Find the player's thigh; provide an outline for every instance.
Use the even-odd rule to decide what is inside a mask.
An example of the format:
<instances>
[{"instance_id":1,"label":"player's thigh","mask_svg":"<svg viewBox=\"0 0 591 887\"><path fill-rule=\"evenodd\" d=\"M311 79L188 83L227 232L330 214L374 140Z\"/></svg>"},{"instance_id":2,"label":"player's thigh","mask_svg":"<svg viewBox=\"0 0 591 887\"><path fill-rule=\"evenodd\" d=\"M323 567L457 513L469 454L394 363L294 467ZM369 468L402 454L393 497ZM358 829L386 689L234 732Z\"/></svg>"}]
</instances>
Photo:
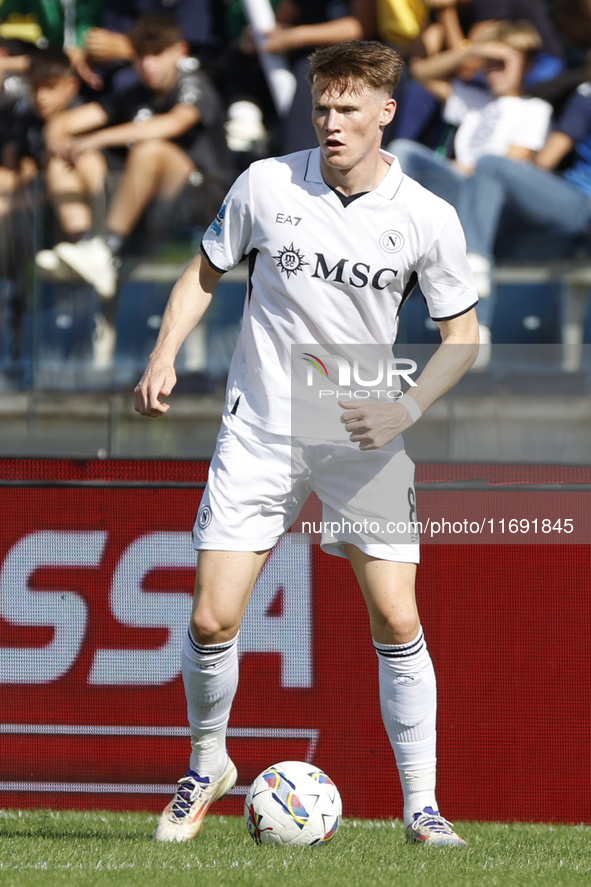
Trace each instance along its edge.
<instances>
[{"instance_id":1,"label":"player's thigh","mask_svg":"<svg viewBox=\"0 0 591 887\"><path fill-rule=\"evenodd\" d=\"M416 564L386 560L372 557L353 545L347 543L346 550L362 592L369 614L372 636L378 643L393 644L402 644L410 642L416 637L420 623L417 609L415 592Z\"/></svg>"},{"instance_id":2,"label":"player's thigh","mask_svg":"<svg viewBox=\"0 0 591 887\"><path fill-rule=\"evenodd\" d=\"M194 545L199 551L258 552L270 550L292 524L309 492L305 479L295 478L290 438L265 432L243 421L236 414L224 417L210 466L207 485L202 498L193 531Z\"/></svg>"},{"instance_id":3,"label":"player's thigh","mask_svg":"<svg viewBox=\"0 0 591 887\"><path fill-rule=\"evenodd\" d=\"M264 564L268 551L257 552L204 550L200 553L196 578L192 625L192 631L197 641L203 643L220 643L230 639L237 634L253 587Z\"/></svg>"},{"instance_id":4,"label":"player's thigh","mask_svg":"<svg viewBox=\"0 0 591 887\"><path fill-rule=\"evenodd\" d=\"M417 521L414 482L414 464L396 440L391 443L374 451L360 451L357 445L348 443L320 448L320 457L326 449L327 456L318 460L313 472L312 487L323 503L323 529L321 547L325 552L346 558L345 543L353 544L373 558L406 563L419 563L419 525Z\"/></svg>"}]
</instances>

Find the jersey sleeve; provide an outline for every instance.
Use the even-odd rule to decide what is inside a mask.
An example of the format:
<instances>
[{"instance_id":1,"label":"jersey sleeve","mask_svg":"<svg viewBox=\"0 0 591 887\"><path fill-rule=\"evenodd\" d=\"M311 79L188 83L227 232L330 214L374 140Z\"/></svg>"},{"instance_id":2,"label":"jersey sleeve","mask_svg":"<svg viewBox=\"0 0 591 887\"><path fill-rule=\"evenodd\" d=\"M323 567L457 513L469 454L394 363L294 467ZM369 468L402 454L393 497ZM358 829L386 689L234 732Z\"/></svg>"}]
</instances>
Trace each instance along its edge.
<instances>
[{"instance_id":1,"label":"jersey sleeve","mask_svg":"<svg viewBox=\"0 0 591 887\"><path fill-rule=\"evenodd\" d=\"M430 316L435 321L449 320L464 313L477 304L478 300L471 270L466 257L466 247L464 233L455 210L452 208L439 233L417 267L418 282L427 303Z\"/></svg>"},{"instance_id":2,"label":"jersey sleeve","mask_svg":"<svg viewBox=\"0 0 591 887\"><path fill-rule=\"evenodd\" d=\"M253 228L253 207L249 169L237 179L224 200L215 218L205 233L201 247L212 266L222 273L237 265L252 248Z\"/></svg>"}]
</instances>

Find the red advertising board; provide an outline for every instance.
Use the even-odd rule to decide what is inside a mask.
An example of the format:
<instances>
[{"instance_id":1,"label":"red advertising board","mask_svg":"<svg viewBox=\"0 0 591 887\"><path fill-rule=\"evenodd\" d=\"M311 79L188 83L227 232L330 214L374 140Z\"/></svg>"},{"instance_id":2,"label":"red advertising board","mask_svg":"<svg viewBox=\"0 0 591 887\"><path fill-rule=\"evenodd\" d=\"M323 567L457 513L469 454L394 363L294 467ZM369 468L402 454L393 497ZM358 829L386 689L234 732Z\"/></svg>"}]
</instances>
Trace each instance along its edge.
<instances>
[{"instance_id":1,"label":"red advertising board","mask_svg":"<svg viewBox=\"0 0 591 887\"><path fill-rule=\"evenodd\" d=\"M187 764L189 744L180 667L180 645L189 614L195 562L190 536L206 466L148 465L143 474L134 463L101 469L70 463L23 464L18 472L0 462L7 485L0 487L3 530L0 545L0 805L159 810ZM526 539L450 544L434 539L423 547L418 593L423 623L439 679L439 802L448 817L490 820L591 821L588 750L591 724L590 603L591 546L584 544L542 544L529 533ZM240 635L241 681L230 724L229 748L239 770L239 785L217 806L220 813L240 813L247 785L264 766L289 758L308 759L329 772L340 788L347 816L393 817L401 814L401 799L393 759L379 716L377 666L362 600L348 563L324 554L306 533L292 532L277 545L259 579ZM418 490L419 513L452 517L462 513L458 491ZM490 512L494 520L537 514L544 505L528 506L528 491L492 493L510 498ZM470 518L485 514L471 502ZM575 513L584 516L584 506L577 500Z\"/></svg>"}]
</instances>

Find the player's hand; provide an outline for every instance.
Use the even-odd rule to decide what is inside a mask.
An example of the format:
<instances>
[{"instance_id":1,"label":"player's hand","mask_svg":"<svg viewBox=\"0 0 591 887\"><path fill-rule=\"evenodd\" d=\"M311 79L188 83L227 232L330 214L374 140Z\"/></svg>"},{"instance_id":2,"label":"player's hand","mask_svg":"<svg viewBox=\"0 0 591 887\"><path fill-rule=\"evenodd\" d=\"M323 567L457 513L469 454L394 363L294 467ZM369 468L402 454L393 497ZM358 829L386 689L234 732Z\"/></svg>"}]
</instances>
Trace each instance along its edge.
<instances>
[{"instance_id":1,"label":"player's hand","mask_svg":"<svg viewBox=\"0 0 591 887\"><path fill-rule=\"evenodd\" d=\"M346 411L340 416L352 442L359 442L360 450L370 450L377 449L392 441L395 437L413 424L412 419L404 406L396 403L386 403L370 400L364 401L361 405L358 399L353 401L339 401L339 405Z\"/></svg>"},{"instance_id":2,"label":"player's hand","mask_svg":"<svg viewBox=\"0 0 591 887\"><path fill-rule=\"evenodd\" d=\"M176 383L176 374L172 366L156 367L149 365L134 391L134 409L143 416L156 418L165 414L170 408L169 404L161 402L160 398L169 396Z\"/></svg>"}]
</instances>

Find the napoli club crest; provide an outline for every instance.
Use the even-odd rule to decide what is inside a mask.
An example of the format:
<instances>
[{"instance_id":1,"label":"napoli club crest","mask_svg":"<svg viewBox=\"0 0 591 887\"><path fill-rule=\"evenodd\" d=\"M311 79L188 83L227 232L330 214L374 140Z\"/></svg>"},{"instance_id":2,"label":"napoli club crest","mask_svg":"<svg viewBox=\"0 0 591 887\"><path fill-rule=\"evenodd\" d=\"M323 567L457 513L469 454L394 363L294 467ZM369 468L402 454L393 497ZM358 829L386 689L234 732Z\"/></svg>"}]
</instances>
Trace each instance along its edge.
<instances>
[{"instance_id":1,"label":"napoli club crest","mask_svg":"<svg viewBox=\"0 0 591 887\"><path fill-rule=\"evenodd\" d=\"M199 511L197 521L198 525L200 529L204 529L210 525L212 518L212 513L211 509L208 505L204 505Z\"/></svg>"}]
</instances>

